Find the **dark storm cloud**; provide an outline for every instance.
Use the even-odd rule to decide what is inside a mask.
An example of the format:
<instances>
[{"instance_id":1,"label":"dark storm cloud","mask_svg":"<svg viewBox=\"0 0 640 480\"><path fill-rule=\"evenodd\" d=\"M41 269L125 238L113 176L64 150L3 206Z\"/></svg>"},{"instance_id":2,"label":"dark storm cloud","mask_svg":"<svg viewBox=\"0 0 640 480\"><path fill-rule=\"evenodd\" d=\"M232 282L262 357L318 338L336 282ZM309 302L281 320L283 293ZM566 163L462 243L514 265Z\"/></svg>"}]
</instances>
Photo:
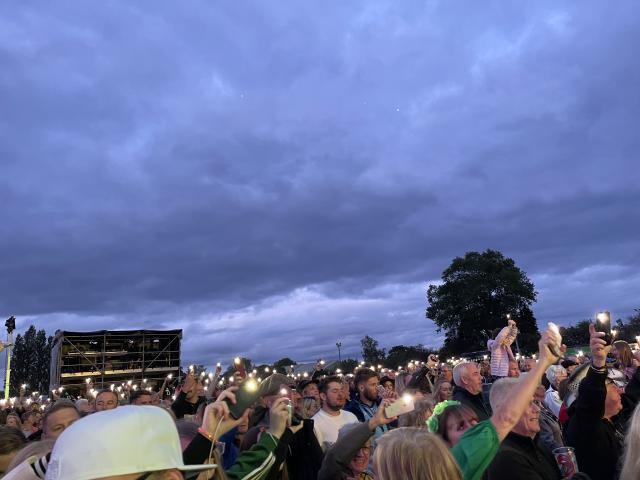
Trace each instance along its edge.
<instances>
[{"instance_id":1,"label":"dark storm cloud","mask_svg":"<svg viewBox=\"0 0 640 480\"><path fill-rule=\"evenodd\" d=\"M243 353L266 360L285 355L309 359L333 350L338 338L353 355L363 334L372 334L386 346L402 343L439 344L433 325L424 320L425 284L436 279L452 258L469 250L497 248L516 260L533 278L539 290L538 316L567 322L583 318L602 305L628 316L640 289L637 214L640 203L637 162L640 69L632 47L640 42L637 4L628 1L607 7L593 1L579 4L496 2L477 7L474 3L365 1L298 5L271 2L175 5L169 2L104 4L87 9L73 2L33 7L23 2L0 8L0 143L2 207L0 302L2 310L48 328L183 327L192 362ZM229 337L243 338L247 345L239 347Z\"/></svg>"}]
</instances>

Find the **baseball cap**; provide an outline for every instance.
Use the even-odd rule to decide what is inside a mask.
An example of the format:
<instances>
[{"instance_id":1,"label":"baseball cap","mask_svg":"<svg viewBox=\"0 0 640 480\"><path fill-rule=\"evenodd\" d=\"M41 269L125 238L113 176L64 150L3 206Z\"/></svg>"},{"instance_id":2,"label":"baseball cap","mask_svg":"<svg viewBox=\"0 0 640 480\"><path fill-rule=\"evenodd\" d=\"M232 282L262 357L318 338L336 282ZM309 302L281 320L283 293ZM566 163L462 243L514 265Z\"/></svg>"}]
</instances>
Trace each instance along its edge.
<instances>
[{"instance_id":1,"label":"baseball cap","mask_svg":"<svg viewBox=\"0 0 640 480\"><path fill-rule=\"evenodd\" d=\"M155 406L124 406L115 409L92 414L77 421L64 431L56 441L47 469L45 480L90 480L113 476L176 469L186 472L197 472L214 469L217 465L184 465L179 437L173 419L167 411Z\"/></svg>"},{"instance_id":2,"label":"baseball cap","mask_svg":"<svg viewBox=\"0 0 640 480\"><path fill-rule=\"evenodd\" d=\"M295 382L291 378L279 373L275 373L265 378L260 384L259 391L259 397L275 395L279 394L282 385L293 386Z\"/></svg>"}]
</instances>

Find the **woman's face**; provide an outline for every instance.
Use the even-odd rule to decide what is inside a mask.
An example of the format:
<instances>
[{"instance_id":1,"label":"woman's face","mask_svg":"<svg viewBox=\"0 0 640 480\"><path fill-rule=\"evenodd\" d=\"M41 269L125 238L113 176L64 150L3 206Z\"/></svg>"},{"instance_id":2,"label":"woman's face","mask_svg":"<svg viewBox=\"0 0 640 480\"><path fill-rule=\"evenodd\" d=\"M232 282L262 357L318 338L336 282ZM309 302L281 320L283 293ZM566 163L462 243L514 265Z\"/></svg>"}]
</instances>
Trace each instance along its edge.
<instances>
[{"instance_id":1,"label":"woman's face","mask_svg":"<svg viewBox=\"0 0 640 480\"><path fill-rule=\"evenodd\" d=\"M450 383L448 382L443 382L440 386L439 393L440 391L441 400L450 400L452 396L452 387Z\"/></svg>"},{"instance_id":2,"label":"woman's face","mask_svg":"<svg viewBox=\"0 0 640 480\"><path fill-rule=\"evenodd\" d=\"M447 425L447 434L449 446L452 447L456 445L464 433L470 428L478 423L476 419L458 419L454 416L450 416L448 420Z\"/></svg>"},{"instance_id":3,"label":"woman's face","mask_svg":"<svg viewBox=\"0 0 640 480\"><path fill-rule=\"evenodd\" d=\"M7 426L12 427L19 428L18 422L15 416L10 416L8 418L7 416L6 424Z\"/></svg>"}]
</instances>

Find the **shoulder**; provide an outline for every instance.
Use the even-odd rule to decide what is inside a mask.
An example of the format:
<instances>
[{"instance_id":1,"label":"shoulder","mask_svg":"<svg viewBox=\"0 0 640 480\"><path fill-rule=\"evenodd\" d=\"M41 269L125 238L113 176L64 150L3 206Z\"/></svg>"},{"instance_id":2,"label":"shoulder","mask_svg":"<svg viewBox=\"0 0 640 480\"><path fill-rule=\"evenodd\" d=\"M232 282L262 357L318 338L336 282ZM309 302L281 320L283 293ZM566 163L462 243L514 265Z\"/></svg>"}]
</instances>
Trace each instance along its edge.
<instances>
[{"instance_id":1,"label":"shoulder","mask_svg":"<svg viewBox=\"0 0 640 480\"><path fill-rule=\"evenodd\" d=\"M358 423L359 421L357 417L351 412L346 410L341 410L341 416L343 420L347 423Z\"/></svg>"}]
</instances>

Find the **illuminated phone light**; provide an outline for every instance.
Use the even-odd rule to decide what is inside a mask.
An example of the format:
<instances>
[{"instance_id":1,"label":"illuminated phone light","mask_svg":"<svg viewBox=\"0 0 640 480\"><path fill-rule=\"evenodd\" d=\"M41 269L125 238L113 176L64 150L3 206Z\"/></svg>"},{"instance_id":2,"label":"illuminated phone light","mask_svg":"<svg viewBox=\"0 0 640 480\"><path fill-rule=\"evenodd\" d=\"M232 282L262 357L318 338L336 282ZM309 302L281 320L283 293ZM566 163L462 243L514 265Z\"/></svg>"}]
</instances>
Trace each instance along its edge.
<instances>
[{"instance_id":1,"label":"illuminated phone light","mask_svg":"<svg viewBox=\"0 0 640 480\"><path fill-rule=\"evenodd\" d=\"M205 376L205 372L204 371L200 373L200 377L203 378Z\"/></svg>"},{"instance_id":2,"label":"illuminated phone light","mask_svg":"<svg viewBox=\"0 0 640 480\"><path fill-rule=\"evenodd\" d=\"M127 385L131 386L133 382L134 381L131 380L127 381Z\"/></svg>"},{"instance_id":3,"label":"illuminated phone light","mask_svg":"<svg viewBox=\"0 0 640 480\"><path fill-rule=\"evenodd\" d=\"M27 388L27 384L22 384L21 387L22 389L26 389Z\"/></svg>"},{"instance_id":4,"label":"illuminated phone light","mask_svg":"<svg viewBox=\"0 0 640 480\"><path fill-rule=\"evenodd\" d=\"M617 330L613 329L615 330L611 330L611 334L614 338L617 334Z\"/></svg>"},{"instance_id":5,"label":"illuminated phone light","mask_svg":"<svg viewBox=\"0 0 640 480\"><path fill-rule=\"evenodd\" d=\"M210 381L207 377L207 379L205 379L205 383L207 386L210 382Z\"/></svg>"},{"instance_id":6,"label":"illuminated phone light","mask_svg":"<svg viewBox=\"0 0 640 480\"><path fill-rule=\"evenodd\" d=\"M194 365L189 365L189 370L192 371L194 370Z\"/></svg>"},{"instance_id":7,"label":"illuminated phone light","mask_svg":"<svg viewBox=\"0 0 640 480\"><path fill-rule=\"evenodd\" d=\"M221 363L219 362L217 362L216 367L221 367Z\"/></svg>"},{"instance_id":8,"label":"illuminated phone light","mask_svg":"<svg viewBox=\"0 0 640 480\"><path fill-rule=\"evenodd\" d=\"M218 385L222 386L224 383L223 379L222 381L221 379L218 383Z\"/></svg>"},{"instance_id":9,"label":"illuminated phone light","mask_svg":"<svg viewBox=\"0 0 640 480\"><path fill-rule=\"evenodd\" d=\"M336 369L336 373L341 373L342 372L341 369L337 368L339 369Z\"/></svg>"},{"instance_id":10,"label":"illuminated phone light","mask_svg":"<svg viewBox=\"0 0 640 480\"><path fill-rule=\"evenodd\" d=\"M249 391L256 391L258 387L258 385L257 381L256 381L252 379L252 380L247 381L245 384L246 389Z\"/></svg>"},{"instance_id":11,"label":"illuminated phone light","mask_svg":"<svg viewBox=\"0 0 640 480\"><path fill-rule=\"evenodd\" d=\"M304 372L303 375L304 378L307 378L308 377L308 373L306 372Z\"/></svg>"},{"instance_id":12,"label":"illuminated phone light","mask_svg":"<svg viewBox=\"0 0 640 480\"><path fill-rule=\"evenodd\" d=\"M269 371L269 367L265 367L264 371L268 373Z\"/></svg>"},{"instance_id":13,"label":"illuminated phone light","mask_svg":"<svg viewBox=\"0 0 640 480\"><path fill-rule=\"evenodd\" d=\"M488 359L488 355L484 354L486 355L483 355L483 359L486 360Z\"/></svg>"},{"instance_id":14,"label":"illuminated phone light","mask_svg":"<svg viewBox=\"0 0 640 480\"><path fill-rule=\"evenodd\" d=\"M134 384L132 387L135 392L138 388L138 385Z\"/></svg>"},{"instance_id":15,"label":"illuminated phone light","mask_svg":"<svg viewBox=\"0 0 640 480\"><path fill-rule=\"evenodd\" d=\"M280 390L280 394L287 397L288 393L287 389L283 388Z\"/></svg>"},{"instance_id":16,"label":"illuminated phone light","mask_svg":"<svg viewBox=\"0 0 640 480\"><path fill-rule=\"evenodd\" d=\"M177 395L172 395L171 399L172 398L175 402L176 396ZM123 396L124 398L124 395Z\"/></svg>"},{"instance_id":17,"label":"illuminated phone light","mask_svg":"<svg viewBox=\"0 0 640 480\"><path fill-rule=\"evenodd\" d=\"M122 386L118 386L117 389L118 392L122 392Z\"/></svg>"},{"instance_id":18,"label":"illuminated phone light","mask_svg":"<svg viewBox=\"0 0 640 480\"><path fill-rule=\"evenodd\" d=\"M236 364L240 364L241 361L240 357L235 357L234 359L234 363Z\"/></svg>"},{"instance_id":19,"label":"illuminated phone light","mask_svg":"<svg viewBox=\"0 0 640 480\"><path fill-rule=\"evenodd\" d=\"M584 355L584 352L581 350L578 351L578 356L580 357Z\"/></svg>"},{"instance_id":20,"label":"illuminated phone light","mask_svg":"<svg viewBox=\"0 0 640 480\"><path fill-rule=\"evenodd\" d=\"M232 376L230 377L229 378L229 382L232 383L235 381L234 377Z\"/></svg>"},{"instance_id":21,"label":"illuminated phone light","mask_svg":"<svg viewBox=\"0 0 640 480\"><path fill-rule=\"evenodd\" d=\"M88 384L91 383L92 379L90 378L86 378L85 382Z\"/></svg>"},{"instance_id":22,"label":"illuminated phone light","mask_svg":"<svg viewBox=\"0 0 640 480\"><path fill-rule=\"evenodd\" d=\"M167 379L171 380L173 378L173 374L171 373L167 375Z\"/></svg>"}]
</instances>

